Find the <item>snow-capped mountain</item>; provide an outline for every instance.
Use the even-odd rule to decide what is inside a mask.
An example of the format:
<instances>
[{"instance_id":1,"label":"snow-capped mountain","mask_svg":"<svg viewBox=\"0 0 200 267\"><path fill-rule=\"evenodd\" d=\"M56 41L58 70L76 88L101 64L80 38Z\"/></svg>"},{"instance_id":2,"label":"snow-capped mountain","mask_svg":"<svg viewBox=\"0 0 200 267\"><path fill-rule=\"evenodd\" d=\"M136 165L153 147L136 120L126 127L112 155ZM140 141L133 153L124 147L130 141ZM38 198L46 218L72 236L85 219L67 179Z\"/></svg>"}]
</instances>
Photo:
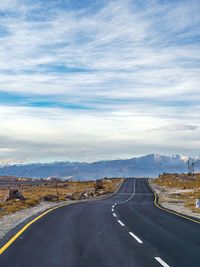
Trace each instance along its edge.
<instances>
[{"instance_id":1,"label":"snow-capped mountain","mask_svg":"<svg viewBox=\"0 0 200 267\"><path fill-rule=\"evenodd\" d=\"M8 175L24 177L41 178L52 176L59 177L72 177L76 179L81 179L85 180L90 179L95 179L105 177L154 177L164 172L174 173L178 173L187 172L187 166L189 157L180 155L169 156L165 156L156 154L152 154L140 157L122 160L111 160L95 162L91 163L71 162L61 162L45 163L23 164L18 164L10 166L0 166L0 175ZM195 162L195 170L200 172L200 162L199 158L190 159L191 162Z\"/></svg>"}]
</instances>

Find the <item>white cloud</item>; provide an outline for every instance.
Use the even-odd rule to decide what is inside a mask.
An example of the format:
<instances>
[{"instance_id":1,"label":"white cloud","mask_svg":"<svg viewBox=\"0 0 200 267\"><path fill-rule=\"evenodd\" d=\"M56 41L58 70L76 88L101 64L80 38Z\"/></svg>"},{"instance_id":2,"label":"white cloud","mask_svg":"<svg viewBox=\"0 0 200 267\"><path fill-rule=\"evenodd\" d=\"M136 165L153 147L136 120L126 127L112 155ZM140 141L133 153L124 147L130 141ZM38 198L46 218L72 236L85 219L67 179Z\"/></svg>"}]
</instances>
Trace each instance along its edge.
<instances>
[{"instance_id":1,"label":"white cloud","mask_svg":"<svg viewBox=\"0 0 200 267\"><path fill-rule=\"evenodd\" d=\"M169 124L167 125L159 128L151 129L154 131L174 131L172 132L176 131L174 132L179 131L193 131L198 129L199 127L200 126L192 125L187 125L173 124Z\"/></svg>"},{"instance_id":2,"label":"white cloud","mask_svg":"<svg viewBox=\"0 0 200 267\"><path fill-rule=\"evenodd\" d=\"M98 159L130 156L134 154L142 154L143 151L150 153L156 150L162 151L168 153L169 149L179 150L182 152L188 152L185 146L186 140L190 140L190 146L192 150L196 151L196 141L194 137L198 135L197 126L196 127L196 133L192 134L193 131L188 131L188 127L182 126L171 127L168 134L166 130L166 120L150 114L145 115L139 112L131 111L130 112L118 111L103 114L101 113L94 114L89 111L77 112L79 111L65 111L61 109L33 108L23 108L19 107L1 106L0 113L1 126L0 135L3 146L0 150L0 159L13 157L22 160L30 159L34 160L39 159L56 158L60 159L87 160L91 161ZM152 131L152 128L157 129L163 129L161 130ZM179 135L175 134L179 130Z\"/></svg>"},{"instance_id":3,"label":"white cloud","mask_svg":"<svg viewBox=\"0 0 200 267\"><path fill-rule=\"evenodd\" d=\"M198 147L193 146L193 137L189 130L187 125L199 125L199 69L200 49L196 39L198 35L199 17L199 5L197 1L171 1L160 4L156 1L144 1L143 6L138 7L134 1L105 1L104 7L91 13L86 9L62 9L54 6L54 11L44 15L44 5L36 4L32 1L7 1L0 2L0 9L8 15L0 17L0 92L13 93L27 97L27 103L21 104L16 102L11 106L1 102L0 111L1 124L0 133L6 144L0 151L0 157L11 156L13 152L17 157L26 158L32 156L38 158L46 157L51 153L61 157L76 158L78 154L83 158L91 159L106 156L110 157L118 155L120 150L124 154L138 154L151 152L155 148L163 153L174 150L186 153L184 144L187 137L191 145L191 150L195 152ZM45 97L61 104L70 103L76 103L88 106L91 110L72 110L61 108L28 107L31 101ZM172 132L181 131L179 140ZM151 129L162 129L162 131L151 131ZM37 151L39 144L43 151ZM37 15L37 19L33 19L32 15ZM70 152L75 155L69 157Z\"/></svg>"}]
</instances>

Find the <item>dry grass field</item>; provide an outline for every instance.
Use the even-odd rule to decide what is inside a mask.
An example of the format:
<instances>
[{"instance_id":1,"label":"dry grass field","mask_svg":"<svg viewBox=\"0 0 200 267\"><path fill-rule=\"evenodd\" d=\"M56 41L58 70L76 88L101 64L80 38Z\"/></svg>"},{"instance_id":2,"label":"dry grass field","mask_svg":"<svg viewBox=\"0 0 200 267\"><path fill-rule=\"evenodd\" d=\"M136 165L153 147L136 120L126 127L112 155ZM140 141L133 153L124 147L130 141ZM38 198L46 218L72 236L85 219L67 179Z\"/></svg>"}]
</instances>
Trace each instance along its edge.
<instances>
[{"instance_id":1,"label":"dry grass field","mask_svg":"<svg viewBox=\"0 0 200 267\"><path fill-rule=\"evenodd\" d=\"M183 174L164 174L159 177L152 182L160 192L160 196L159 197L160 201L178 204L182 203L183 204L185 208L189 208L192 212L196 213L200 213L200 209L196 209L195 206L195 200L200 197L200 173L198 173L193 175Z\"/></svg>"},{"instance_id":2,"label":"dry grass field","mask_svg":"<svg viewBox=\"0 0 200 267\"><path fill-rule=\"evenodd\" d=\"M124 179L118 178L115 179L104 179L100 180L100 184L97 184L96 181L87 181L79 182L81 181L51 182L46 181L42 183L36 184L30 184L26 185L18 183L15 187L19 189L25 198L25 201L15 200L11 200L5 201L5 199L11 186L0 187L0 217L9 214L13 213L20 210L35 206L42 201L48 201L57 202L57 196L59 197L59 201L67 201L66 196L73 197L73 200L77 200L91 198L96 197L114 192L120 185Z\"/></svg>"}]
</instances>

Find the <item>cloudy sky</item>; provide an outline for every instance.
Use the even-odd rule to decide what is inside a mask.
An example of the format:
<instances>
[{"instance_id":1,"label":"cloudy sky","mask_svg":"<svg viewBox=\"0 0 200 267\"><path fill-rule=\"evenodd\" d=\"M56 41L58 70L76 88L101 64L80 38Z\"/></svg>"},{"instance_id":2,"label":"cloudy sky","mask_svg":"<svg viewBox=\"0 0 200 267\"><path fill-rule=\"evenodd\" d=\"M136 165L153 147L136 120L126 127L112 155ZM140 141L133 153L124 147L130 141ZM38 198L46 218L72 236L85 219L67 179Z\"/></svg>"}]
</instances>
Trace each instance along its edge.
<instances>
[{"instance_id":1,"label":"cloudy sky","mask_svg":"<svg viewBox=\"0 0 200 267\"><path fill-rule=\"evenodd\" d=\"M173 154L179 153L198 156L200 148L200 0L143 0L41 0L1 0L0 5L0 162L15 161L38 161L71 160L91 161L105 159L126 158L150 153Z\"/></svg>"}]
</instances>

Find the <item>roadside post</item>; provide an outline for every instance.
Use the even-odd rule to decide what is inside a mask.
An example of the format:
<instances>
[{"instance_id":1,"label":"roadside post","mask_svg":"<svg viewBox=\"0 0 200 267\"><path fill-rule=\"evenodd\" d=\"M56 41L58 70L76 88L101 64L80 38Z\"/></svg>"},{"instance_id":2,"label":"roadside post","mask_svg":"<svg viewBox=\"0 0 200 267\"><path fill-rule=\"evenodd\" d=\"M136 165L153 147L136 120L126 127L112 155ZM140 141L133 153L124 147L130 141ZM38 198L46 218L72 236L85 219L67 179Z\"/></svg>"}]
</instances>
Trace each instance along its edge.
<instances>
[{"instance_id":1,"label":"roadside post","mask_svg":"<svg viewBox=\"0 0 200 267\"><path fill-rule=\"evenodd\" d=\"M59 195L58 188L57 179L56 182L55 186L56 190L56 201L58 204L59 200Z\"/></svg>"},{"instance_id":2,"label":"roadside post","mask_svg":"<svg viewBox=\"0 0 200 267\"><path fill-rule=\"evenodd\" d=\"M195 207L198 208L200 208L200 199L196 199L196 203Z\"/></svg>"}]
</instances>

